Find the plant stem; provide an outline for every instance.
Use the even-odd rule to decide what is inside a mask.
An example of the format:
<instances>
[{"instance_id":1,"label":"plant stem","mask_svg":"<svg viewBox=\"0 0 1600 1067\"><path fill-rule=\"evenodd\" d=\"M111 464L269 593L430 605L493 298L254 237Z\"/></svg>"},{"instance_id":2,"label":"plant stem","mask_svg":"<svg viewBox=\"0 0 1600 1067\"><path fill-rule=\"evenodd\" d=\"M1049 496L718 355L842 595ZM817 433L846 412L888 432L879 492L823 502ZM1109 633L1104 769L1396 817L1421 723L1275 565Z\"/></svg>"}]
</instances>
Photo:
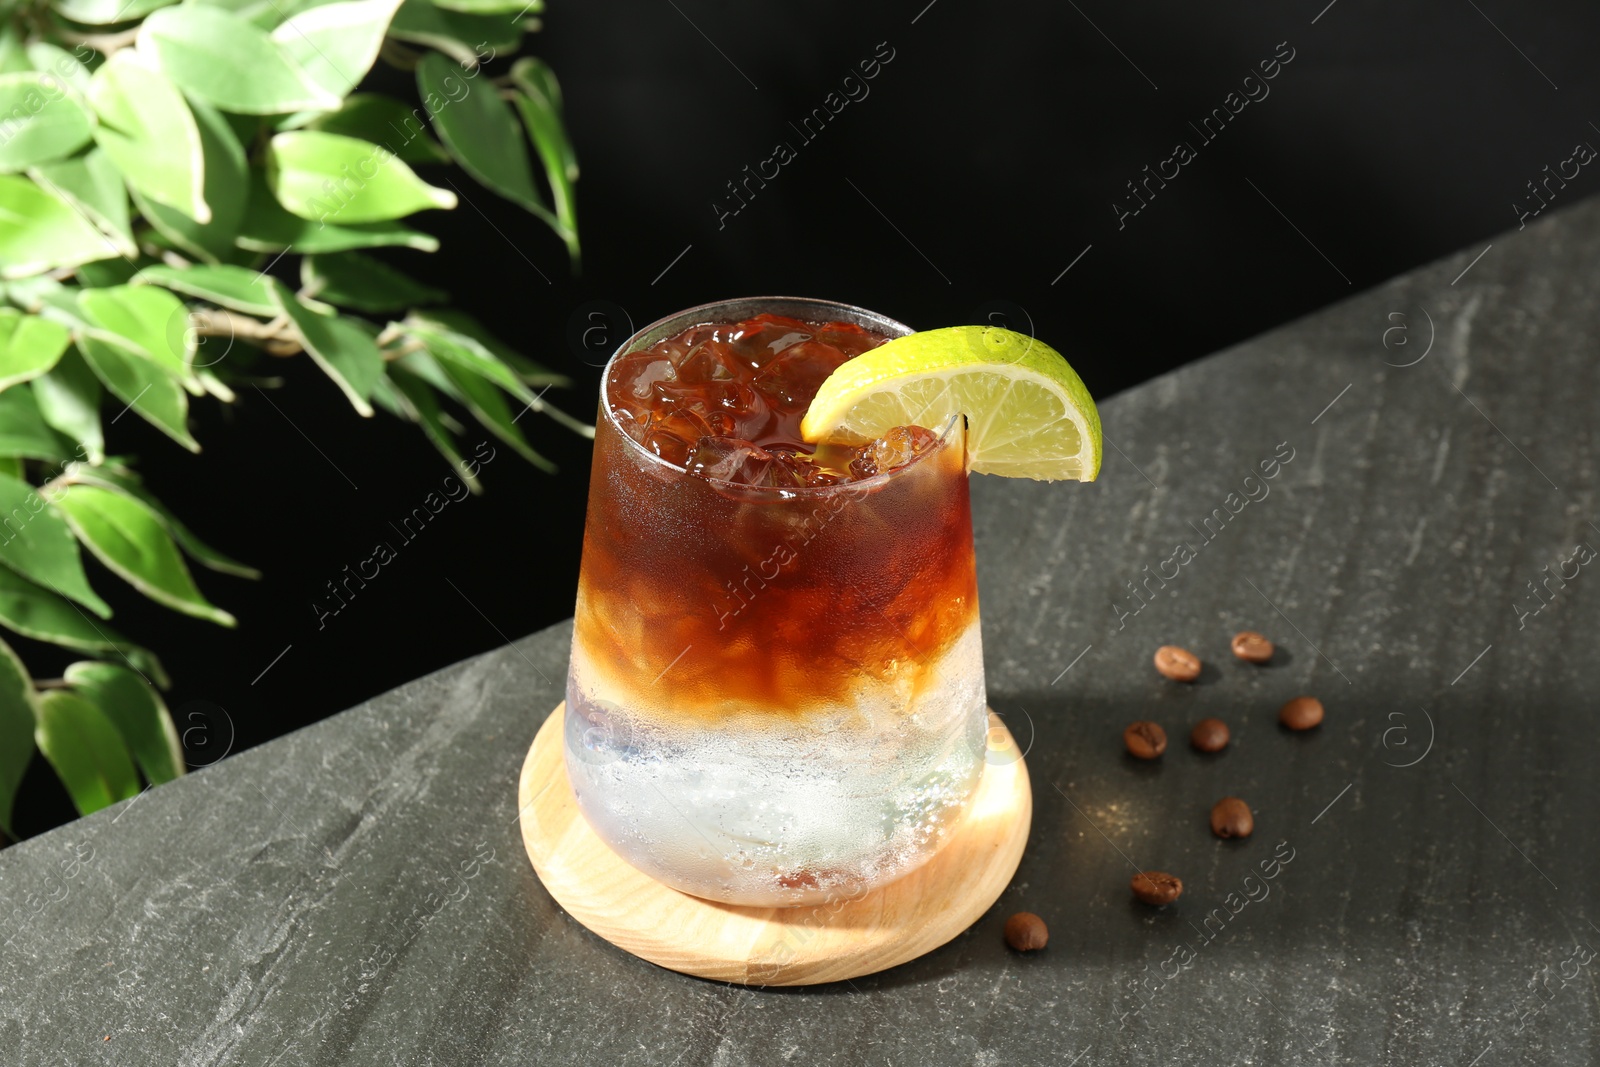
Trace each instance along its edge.
<instances>
[{"instance_id":1,"label":"plant stem","mask_svg":"<svg viewBox=\"0 0 1600 1067\"><path fill-rule=\"evenodd\" d=\"M404 71L413 71L420 61L421 53L413 50L389 38L385 38L380 47L379 57L391 66Z\"/></svg>"},{"instance_id":2,"label":"plant stem","mask_svg":"<svg viewBox=\"0 0 1600 1067\"><path fill-rule=\"evenodd\" d=\"M397 347L381 349L384 361L393 361L413 352L425 349L425 344L416 338L410 338Z\"/></svg>"},{"instance_id":3,"label":"plant stem","mask_svg":"<svg viewBox=\"0 0 1600 1067\"><path fill-rule=\"evenodd\" d=\"M52 26L51 31L69 43L88 46L108 57L116 51L134 44L139 27L135 26L120 32L111 34L91 33L85 34L60 26Z\"/></svg>"},{"instance_id":4,"label":"plant stem","mask_svg":"<svg viewBox=\"0 0 1600 1067\"><path fill-rule=\"evenodd\" d=\"M261 343L264 350L275 356L291 356L303 351L303 345L285 317L281 316L265 322L221 308L197 308L190 313L195 332L202 336L219 336L231 338L244 338Z\"/></svg>"}]
</instances>

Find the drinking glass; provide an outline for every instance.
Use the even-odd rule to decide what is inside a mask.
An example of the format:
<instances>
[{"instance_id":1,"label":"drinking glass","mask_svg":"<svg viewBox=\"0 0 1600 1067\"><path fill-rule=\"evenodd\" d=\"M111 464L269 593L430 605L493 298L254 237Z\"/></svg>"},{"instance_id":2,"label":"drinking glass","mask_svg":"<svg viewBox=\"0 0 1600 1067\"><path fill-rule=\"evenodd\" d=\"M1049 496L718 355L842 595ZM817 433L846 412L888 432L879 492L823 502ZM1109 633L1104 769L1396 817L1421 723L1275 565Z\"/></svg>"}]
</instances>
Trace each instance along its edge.
<instances>
[{"instance_id":1,"label":"drinking glass","mask_svg":"<svg viewBox=\"0 0 1600 1067\"><path fill-rule=\"evenodd\" d=\"M564 720L565 765L581 811L594 831L632 865L667 885L697 896L740 905L801 905L857 896L916 869L939 849L974 791L985 763L987 720L963 419L934 428L938 441L905 465L866 479L818 488L778 489L707 480L655 455L621 429L601 391ZM625 341L608 363L699 324L737 322L764 312L815 322L850 322L889 338L911 332L893 319L848 305L797 298L753 298L698 306L655 322Z\"/></svg>"}]
</instances>

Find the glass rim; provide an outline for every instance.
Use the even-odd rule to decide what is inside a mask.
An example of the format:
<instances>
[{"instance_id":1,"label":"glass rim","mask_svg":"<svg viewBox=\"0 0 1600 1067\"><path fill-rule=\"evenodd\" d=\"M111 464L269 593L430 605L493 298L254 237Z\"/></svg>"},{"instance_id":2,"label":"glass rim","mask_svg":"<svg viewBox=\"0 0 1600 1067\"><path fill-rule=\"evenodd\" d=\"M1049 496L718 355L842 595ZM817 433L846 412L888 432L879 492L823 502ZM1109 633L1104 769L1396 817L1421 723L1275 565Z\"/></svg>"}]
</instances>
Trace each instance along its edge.
<instances>
[{"instance_id":1,"label":"glass rim","mask_svg":"<svg viewBox=\"0 0 1600 1067\"><path fill-rule=\"evenodd\" d=\"M668 471L724 489L772 499L819 498L835 493L860 492L879 487L940 451L949 440L955 427L964 421L960 413L949 417L942 428L930 431L936 433L935 445L918 453L907 463L871 477L828 485L784 488L756 485L693 475L684 467L660 457L631 436L619 424L606 395L611 366L622 357L698 325L726 324L761 313L780 314L810 322L844 321L894 338L915 332L911 327L880 313L854 305L813 297L759 296L726 299L697 305L661 318L638 330L619 345L604 365L600 386L600 413L635 455Z\"/></svg>"}]
</instances>

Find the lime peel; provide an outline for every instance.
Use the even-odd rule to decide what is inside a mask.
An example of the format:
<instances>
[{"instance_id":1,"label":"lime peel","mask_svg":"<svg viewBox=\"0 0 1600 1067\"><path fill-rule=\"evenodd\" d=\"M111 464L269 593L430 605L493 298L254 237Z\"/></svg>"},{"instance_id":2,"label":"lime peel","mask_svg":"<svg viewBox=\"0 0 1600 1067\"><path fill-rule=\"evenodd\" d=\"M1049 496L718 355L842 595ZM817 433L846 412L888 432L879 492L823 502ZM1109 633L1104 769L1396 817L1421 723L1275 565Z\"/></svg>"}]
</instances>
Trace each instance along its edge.
<instances>
[{"instance_id":1,"label":"lime peel","mask_svg":"<svg viewBox=\"0 0 1600 1067\"><path fill-rule=\"evenodd\" d=\"M1080 378L1060 353L1032 337L999 327L963 326L924 331L896 338L841 365L822 383L800 427L807 442L863 443L899 425L943 426L955 414L966 415L968 458L972 471L1040 480L1094 480L1101 466L1102 428L1096 406Z\"/></svg>"}]
</instances>

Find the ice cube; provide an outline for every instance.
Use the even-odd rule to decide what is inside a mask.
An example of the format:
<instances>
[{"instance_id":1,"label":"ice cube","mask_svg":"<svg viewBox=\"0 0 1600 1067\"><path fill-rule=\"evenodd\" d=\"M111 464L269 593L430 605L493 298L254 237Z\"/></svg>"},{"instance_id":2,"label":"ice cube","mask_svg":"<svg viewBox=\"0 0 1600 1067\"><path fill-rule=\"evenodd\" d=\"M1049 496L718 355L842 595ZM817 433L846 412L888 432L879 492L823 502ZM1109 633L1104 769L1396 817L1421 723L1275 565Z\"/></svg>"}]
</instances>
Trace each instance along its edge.
<instances>
[{"instance_id":1,"label":"ice cube","mask_svg":"<svg viewBox=\"0 0 1600 1067\"><path fill-rule=\"evenodd\" d=\"M673 382L677 377L677 372L671 360L655 352L645 351L624 356L613 365L610 380L614 393L631 396L639 400L649 399L656 383Z\"/></svg>"},{"instance_id":2,"label":"ice cube","mask_svg":"<svg viewBox=\"0 0 1600 1067\"><path fill-rule=\"evenodd\" d=\"M735 420L735 428L730 432L732 436L754 441L766 440L770 443L770 435L774 422L774 417L768 404L763 396L748 386L741 386L740 407L731 410Z\"/></svg>"},{"instance_id":3,"label":"ice cube","mask_svg":"<svg viewBox=\"0 0 1600 1067\"><path fill-rule=\"evenodd\" d=\"M698 400L675 405L662 411L658 420L663 427L692 443L702 436L729 436L735 427L735 420L728 413L709 408Z\"/></svg>"},{"instance_id":4,"label":"ice cube","mask_svg":"<svg viewBox=\"0 0 1600 1067\"><path fill-rule=\"evenodd\" d=\"M706 436L699 440L688 457L685 466L691 474L710 479L748 485L759 485L773 460L772 454L747 441L734 438Z\"/></svg>"},{"instance_id":5,"label":"ice cube","mask_svg":"<svg viewBox=\"0 0 1600 1067\"><path fill-rule=\"evenodd\" d=\"M646 433L642 442L646 448L662 459L677 466L683 466L688 458L690 446L687 440L665 428L661 428L655 427Z\"/></svg>"},{"instance_id":6,"label":"ice cube","mask_svg":"<svg viewBox=\"0 0 1600 1067\"><path fill-rule=\"evenodd\" d=\"M760 369L787 348L810 339L816 328L799 320L782 316L763 314L745 322L741 331L734 336L734 348L737 355L752 369Z\"/></svg>"},{"instance_id":7,"label":"ice cube","mask_svg":"<svg viewBox=\"0 0 1600 1067\"><path fill-rule=\"evenodd\" d=\"M823 488L841 484L848 480L847 476L837 471L818 465L813 465L807 475L807 486L811 488Z\"/></svg>"},{"instance_id":8,"label":"ice cube","mask_svg":"<svg viewBox=\"0 0 1600 1067\"><path fill-rule=\"evenodd\" d=\"M854 324L838 322L828 324L827 328L816 333L815 340L838 349L847 358L853 358L882 344L884 339Z\"/></svg>"},{"instance_id":9,"label":"ice cube","mask_svg":"<svg viewBox=\"0 0 1600 1067\"><path fill-rule=\"evenodd\" d=\"M858 478L867 478L905 465L934 445L939 438L931 431L921 426L900 426L887 431L883 436L860 447L855 458L850 465L851 472Z\"/></svg>"},{"instance_id":10,"label":"ice cube","mask_svg":"<svg viewBox=\"0 0 1600 1067\"><path fill-rule=\"evenodd\" d=\"M772 461L765 473L762 484L774 488L790 489L808 487L811 483L812 474L819 468L810 458L785 449L772 451Z\"/></svg>"},{"instance_id":11,"label":"ice cube","mask_svg":"<svg viewBox=\"0 0 1600 1067\"><path fill-rule=\"evenodd\" d=\"M722 382L733 379L746 369L728 344L720 341L708 340L696 346L682 359L677 368L679 380L686 383Z\"/></svg>"},{"instance_id":12,"label":"ice cube","mask_svg":"<svg viewBox=\"0 0 1600 1067\"><path fill-rule=\"evenodd\" d=\"M653 400L655 409L668 416L678 413L688 413L705 427L702 433L715 436L746 436L741 428L748 423L755 425L764 424L766 411L764 403L751 387L735 380L686 384L657 384Z\"/></svg>"},{"instance_id":13,"label":"ice cube","mask_svg":"<svg viewBox=\"0 0 1600 1067\"><path fill-rule=\"evenodd\" d=\"M662 343L681 346L680 356L686 354L695 347L709 340L724 340L727 327L709 324L694 327L675 338ZM662 347L659 342L657 347Z\"/></svg>"},{"instance_id":14,"label":"ice cube","mask_svg":"<svg viewBox=\"0 0 1600 1067\"><path fill-rule=\"evenodd\" d=\"M808 406L825 380L845 359L844 354L832 347L812 340L806 340L789 346L758 373L753 384L773 406L786 411L799 411Z\"/></svg>"},{"instance_id":15,"label":"ice cube","mask_svg":"<svg viewBox=\"0 0 1600 1067\"><path fill-rule=\"evenodd\" d=\"M651 411L642 405L622 403L613 403L608 406L621 431L636 440L642 441L653 415Z\"/></svg>"}]
</instances>

